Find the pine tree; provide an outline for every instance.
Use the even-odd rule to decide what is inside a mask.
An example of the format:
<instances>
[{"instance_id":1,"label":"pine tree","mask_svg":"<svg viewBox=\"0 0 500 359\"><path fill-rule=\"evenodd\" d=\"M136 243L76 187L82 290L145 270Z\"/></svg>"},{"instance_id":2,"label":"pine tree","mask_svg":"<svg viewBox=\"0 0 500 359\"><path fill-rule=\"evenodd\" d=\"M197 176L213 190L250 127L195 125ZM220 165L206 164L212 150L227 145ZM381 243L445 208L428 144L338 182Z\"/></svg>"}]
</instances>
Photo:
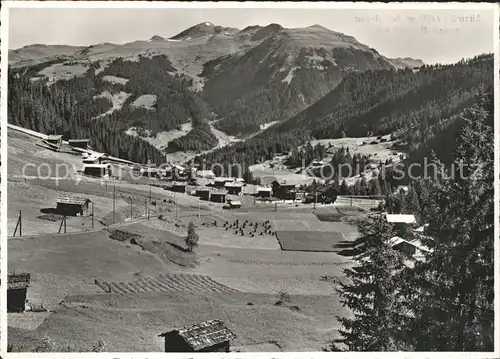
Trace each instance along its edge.
<instances>
[{"instance_id":1,"label":"pine tree","mask_svg":"<svg viewBox=\"0 0 500 359\"><path fill-rule=\"evenodd\" d=\"M185 243L189 251L192 251L194 247L198 246L198 242L199 238L198 234L196 232L194 223L191 221L188 226L188 231L187 235L185 239Z\"/></svg>"},{"instance_id":2,"label":"pine tree","mask_svg":"<svg viewBox=\"0 0 500 359\"><path fill-rule=\"evenodd\" d=\"M415 328L419 328L419 334L415 342L416 350L467 351L479 350L492 351L494 343L493 336L493 245L494 241L493 224L494 220L493 185L493 137L492 114L493 105L490 97L480 92L479 97L479 105L474 107L465 120L466 125L462 130L454 160L455 168L445 170L443 164L436 160L439 168L444 169L438 178L436 193L436 208L429 224L430 233L434 239L434 251L429 255L425 264L416 268L415 278L420 292L414 301L415 315ZM460 163L467 164L462 176L458 170Z\"/></svg>"},{"instance_id":3,"label":"pine tree","mask_svg":"<svg viewBox=\"0 0 500 359\"><path fill-rule=\"evenodd\" d=\"M353 312L353 318L338 317L343 329L339 330L342 339L336 341L344 344L349 351L388 351L399 350L405 345L401 337L404 333L399 327L400 318L399 309L399 295L397 275L404 267L402 256L391 248L387 242L394 234L392 226L382 214L370 215L361 225L360 223L360 236L356 241L357 247L357 253L355 257L360 266L345 269L346 281L340 285L339 292L342 304ZM334 343L331 349L335 349Z\"/></svg>"}]
</instances>

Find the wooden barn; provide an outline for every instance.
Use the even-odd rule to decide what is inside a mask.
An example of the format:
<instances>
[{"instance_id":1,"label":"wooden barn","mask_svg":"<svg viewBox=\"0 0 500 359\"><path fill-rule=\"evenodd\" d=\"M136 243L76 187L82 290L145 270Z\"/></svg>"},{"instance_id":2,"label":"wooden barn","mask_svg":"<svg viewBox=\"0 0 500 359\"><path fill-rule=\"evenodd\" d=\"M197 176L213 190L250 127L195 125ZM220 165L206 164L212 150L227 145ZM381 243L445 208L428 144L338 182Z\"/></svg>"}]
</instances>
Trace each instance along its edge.
<instances>
[{"instance_id":1,"label":"wooden barn","mask_svg":"<svg viewBox=\"0 0 500 359\"><path fill-rule=\"evenodd\" d=\"M209 188L199 187L201 188L197 188L195 192L195 196L200 198L202 200L209 201L210 199L210 190Z\"/></svg>"},{"instance_id":2,"label":"wooden barn","mask_svg":"<svg viewBox=\"0 0 500 359\"><path fill-rule=\"evenodd\" d=\"M213 181L213 185L216 187L220 187L221 188L225 186L227 184L225 183L233 182L233 178L220 177L216 177Z\"/></svg>"},{"instance_id":3,"label":"wooden barn","mask_svg":"<svg viewBox=\"0 0 500 359\"><path fill-rule=\"evenodd\" d=\"M210 201L212 202L221 203L225 203L226 201L226 199L227 193L222 191L217 191L215 192L211 192L210 195Z\"/></svg>"},{"instance_id":4,"label":"wooden barn","mask_svg":"<svg viewBox=\"0 0 500 359\"><path fill-rule=\"evenodd\" d=\"M274 196L280 199L295 199L295 192L296 190L299 186L299 184L294 181L284 181L278 182L280 181L274 180L271 185L273 190Z\"/></svg>"},{"instance_id":5,"label":"wooden barn","mask_svg":"<svg viewBox=\"0 0 500 359\"><path fill-rule=\"evenodd\" d=\"M160 334L159 337L164 337L165 347L165 352L178 352L182 353L189 352L230 352L230 341L236 338L235 334L227 328L220 319L211 320L195 325L174 330Z\"/></svg>"},{"instance_id":6,"label":"wooden barn","mask_svg":"<svg viewBox=\"0 0 500 359\"><path fill-rule=\"evenodd\" d=\"M243 184L240 182L229 182L231 183L226 183L224 187L228 192L228 194L235 195L240 195L242 192Z\"/></svg>"},{"instance_id":7,"label":"wooden barn","mask_svg":"<svg viewBox=\"0 0 500 359\"><path fill-rule=\"evenodd\" d=\"M45 138L45 142L49 144L58 148L61 147L62 143L62 135L49 135Z\"/></svg>"},{"instance_id":8,"label":"wooden barn","mask_svg":"<svg viewBox=\"0 0 500 359\"><path fill-rule=\"evenodd\" d=\"M107 164L86 164L84 168L83 173L86 175L96 177L103 177L106 175L111 176L111 165Z\"/></svg>"},{"instance_id":9,"label":"wooden barn","mask_svg":"<svg viewBox=\"0 0 500 359\"><path fill-rule=\"evenodd\" d=\"M187 183L185 182L174 182L169 189L170 189L170 191L181 193L185 193L186 191Z\"/></svg>"},{"instance_id":10,"label":"wooden barn","mask_svg":"<svg viewBox=\"0 0 500 359\"><path fill-rule=\"evenodd\" d=\"M7 300L7 308L8 312L24 312L26 308L26 304L27 290L29 286L31 277L29 273L21 273L19 274L9 274L8 277Z\"/></svg>"},{"instance_id":11,"label":"wooden barn","mask_svg":"<svg viewBox=\"0 0 500 359\"><path fill-rule=\"evenodd\" d=\"M88 211L88 206L91 201L89 199L80 197L63 197L58 199L57 200L57 206L56 211L61 214L69 216L83 216L84 212Z\"/></svg>"},{"instance_id":12,"label":"wooden barn","mask_svg":"<svg viewBox=\"0 0 500 359\"><path fill-rule=\"evenodd\" d=\"M90 139L72 139L68 140L68 142L69 145L74 148L86 149L90 149L89 143L90 141Z\"/></svg>"},{"instance_id":13,"label":"wooden barn","mask_svg":"<svg viewBox=\"0 0 500 359\"><path fill-rule=\"evenodd\" d=\"M272 188L262 187L261 187L257 189L257 196L261 198L268 198L272 197Z\"/></svg>"}]
</instances>

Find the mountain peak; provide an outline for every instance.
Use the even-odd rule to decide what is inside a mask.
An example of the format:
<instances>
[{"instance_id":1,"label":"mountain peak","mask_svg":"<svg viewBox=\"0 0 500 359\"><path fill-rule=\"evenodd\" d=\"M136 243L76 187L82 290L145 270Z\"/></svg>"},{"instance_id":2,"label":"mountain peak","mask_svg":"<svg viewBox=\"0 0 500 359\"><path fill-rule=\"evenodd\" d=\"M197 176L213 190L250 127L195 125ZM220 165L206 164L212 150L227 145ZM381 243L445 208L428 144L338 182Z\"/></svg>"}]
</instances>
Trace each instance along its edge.
<instances>
[{"instance_id":1,"label":"mountain peak","mask_svg":"<svg viewBox=\"0 0 500 359\"><path fill-rule=\"evenodd\" d=\"M154 36L150 38L150 41L163 41L166 40L162 37L158 35L154 35Z\"/></svg>"},{"instance_id":2,"label":"mountain peak","mask_svg":"<svg viewBox=\"0 0 500 359\"><path fill-rule=\"evenodd\" d=\"M309 29L313 29L327 31L331 31L325 27L318 24L316 24L306 27Z\"/></svg>"},{"instance_id":3,"label":"mountain peak","mask_svg":"<svg viewBox=\"0 0 500 359\"><path fill-rule=\"evenodd\" d=\"M206 21L193 26L170 38L176 40L180 40L190 38L194 38L206 36L210 36L225 32L233 33L239 31L239 29L236 29L215 25L211 22Z\"/></svg>"}]
</instances>

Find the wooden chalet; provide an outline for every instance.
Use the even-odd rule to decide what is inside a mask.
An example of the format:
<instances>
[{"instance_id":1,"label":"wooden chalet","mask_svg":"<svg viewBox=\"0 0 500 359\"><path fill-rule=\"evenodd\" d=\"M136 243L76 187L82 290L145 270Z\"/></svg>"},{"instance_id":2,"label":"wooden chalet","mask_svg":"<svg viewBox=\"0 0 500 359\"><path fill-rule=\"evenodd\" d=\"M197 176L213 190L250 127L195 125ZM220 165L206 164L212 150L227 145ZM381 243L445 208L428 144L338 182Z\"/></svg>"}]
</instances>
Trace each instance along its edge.
<instances>
[{"instance_id":1,"label":"wooden chalet","mask_svg":"<svg viewBox=\"0 0 500 359\"><path fill-rule=\"evenodd\" d=\"M281 181L276 180L271 183L271 185L273 190L274 196L280 199L295 199L295 192L298 187L299 187L299 183L295 181L289 181L285 180Z\"/></svg>"},{"instance_id":2,"label":"wooden chalet","mask_svg":"<svg viewBox=\"0 0 500 359\"><path fill-rule=\"evenodd\" d=\"M236 338L235 334L227 328L220 319L211 320L195 325L174 330L160 334L159 337L164 337L165 347L165 352L183 352L230 352L230 341Z\"/></svg>"},{"instance_id":3,"label":"wooden chalet","mask_svg":"<svg viewBox=\"0 0 500 359\"><path fill-rule=\"evenodd\" d=\"M88 206L91 201L89 199L81 197L64 197L57 199L57 206L56 211L61 214L69 216L83 216L84 212L88 211Z\"/></svg>"},{"instance_id":4,"label":"wooden chalet","mask_svg":"<svg viewBox=\"0 0 500 359\"><path fill-rule=\"evenodd\" d=\"M273 190L271 189L273 188L263 187L258 187L256 195L259 197L264 198L268 198L272 197Z\"/></svg>"},{"instance_id":5,"label":"wooden chalet","mask_svg":"<svg viewBox=\"0 0 500 359\"><path fill-rule=\"evenodd\" d=\"M7 300L7 312L24 312L26 308L26 304L27 290L30 284L31 277L29 273L22 273L18 274L9 274L8 277Z\"/></svg>"},{"instance_id":6,"label":"wooden chalet","mask_svg":"<svg viewBox=\"0 0 500 359\"><path fill-rule=\"evenodd\" d=\"M228 202L229 208L232 209L237 209L241 208L242 204L241 201L237 200L229 199Z\"/></svg>"}]
</instances>

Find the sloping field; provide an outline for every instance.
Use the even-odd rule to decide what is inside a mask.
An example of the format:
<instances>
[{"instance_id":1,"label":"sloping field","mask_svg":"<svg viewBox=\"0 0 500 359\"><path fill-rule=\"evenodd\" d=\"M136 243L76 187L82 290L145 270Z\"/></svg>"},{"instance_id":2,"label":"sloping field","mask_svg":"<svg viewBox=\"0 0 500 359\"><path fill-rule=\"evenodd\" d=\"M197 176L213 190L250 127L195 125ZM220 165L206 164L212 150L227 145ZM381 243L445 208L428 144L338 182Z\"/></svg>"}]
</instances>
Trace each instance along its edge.
<instances>
[{"instance_id":1,"label":"sloping field","mask_svg":"<svg viewBox=\"0 0 500 359\"><path fill-rule=\"evenodd\" d=\"M181 273L177 274L172 273L170 274L164 274L157 277L144 278L131 282L109 282L96 280L96 285L107 293L118 293L125 294L143 292L155 292L178 291L192 293L219 292L234 293L238 291L223 285L217 282L205 275L194 275Z\"/></svg>"},{"instance_id":2,"label":"sloping field","mask_svg":"<svg viewBox=\"0 0 500 359\"><path fill-rule=\"evenodd\" d=\"M8 272L29 272L32 276L32 282L28 292L28 300L38 304L42 304L50 309L55 308L62 298L70 294L83 293L96 293L100 290L95 284L95 278L105 278L109 281L133 281L138 276L157 276L161 274L168 268L166 263L157 256L139 247L109 239L109 231L102 230L97 232L15 239L10 239L8 243Z\"/></svg>"},{"instance_id":3,"label":"sloping field","mask_svg":"<svg viewBox=\"0 0 500 359\"><path fill-rule=\"evenodd\" d=\"M90 351L100 340L104 345L103 351L116 352L163 352L163 339L158 337L160 333L184 326L219 317L237 335L237 339L231 343L232 350L270 350L266 345L273 341L277 342L283 351L320 351L335 336L338 325L335 316L344 314L343 307L329 296L290 296L289 300L281 305L275 304L279 297L275 295L239 293L204 293L191 294L183 292L149 292L130 295L112 294L73 296L66 298L58 311L50 315L43 324L34 331L22 333L23 337L32 338L31 343L42 342L42 338L47 338L48 346L47 351ZM12 331L8 339L10 345L16 346L20 333ZM29 352L30 348L25 345L24 350Z\"/></svg>"},{"instance_id":4,"label":"sloping field","mask_svg":"<svg viewBox=\"0 0 500 359\"><path fill-rule=\"evenodd\" d=\"M306 251L329 252L337 251L336 245L343 241L344 237L342 233L338 232L310 231L277 231L276 235L282 250L293 251Z\"/></svg>"}]
</instances>

